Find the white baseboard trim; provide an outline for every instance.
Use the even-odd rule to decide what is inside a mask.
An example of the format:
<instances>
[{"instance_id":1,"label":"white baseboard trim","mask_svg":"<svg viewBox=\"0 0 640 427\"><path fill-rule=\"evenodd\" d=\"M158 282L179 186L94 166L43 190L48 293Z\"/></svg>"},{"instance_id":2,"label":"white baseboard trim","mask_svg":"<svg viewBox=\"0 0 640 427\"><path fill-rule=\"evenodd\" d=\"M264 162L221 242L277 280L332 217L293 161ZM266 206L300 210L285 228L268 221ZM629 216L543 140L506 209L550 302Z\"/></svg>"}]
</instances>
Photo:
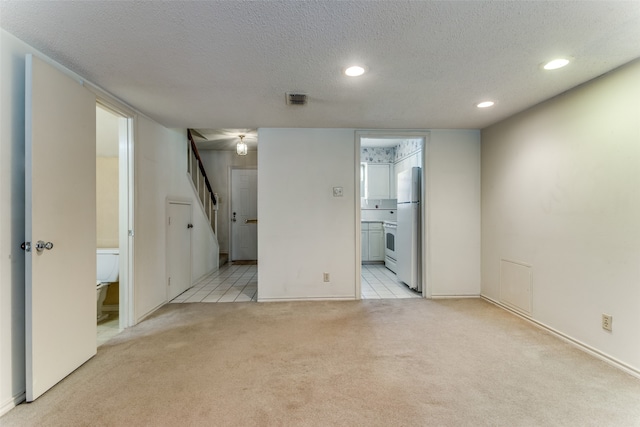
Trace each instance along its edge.
<instances>
[{"instance_id":1,"label":"white baseboard trim","mask_svg":"<svg viewBox=\"0 0 640 427\"><path fill-rule=\"evenodd\" d=\"M353 297L293 297L289 298L258 298L256 302L281 302L302 301L352 301L357 300Z\"/></svg>"},{"instance_id":2,"label":"white baseboard trim","mask_svg":"<svg viewBox=\"0 0 640 427\"><path fill-rule=\"evenodd\" d=\"M522 313L513 309L502 303L484 295L479 296L488 302L513 314L550 333L560 339L600 360L636 378L640 379L640 370L637 369L621 361L576 339L557 330Z\"/></svg>"},{"instance_id":3,"label":"white baseboard trim","mask_svg":"<svg viewBox=\"0 0 640 427\"><path fill-rule=\"evenodd\" d=\"M144 320L156 311L168 303L168 301L166 301L162 303L153 308L138 318L133 326L137 325L138 324Z\"/></svg>"},{"instance_id":4,"label":"white baseboard trim","mask_svg":"<svg viewBox=\"0 0 640 427\"><path fill-rule=\"evenodd\" d=\"M431 299L470 299L477 298L475 299L482 297L478 294L471 294L469 295L433 295L432 294Z\"/></svg>"},{"instance_id":5,"label":"white baseboard trim","mask_svg":"<svg viewBox=\"0 0 640 427\"><path fill-rule=\"evenodd\" d=\"M0 406L0 417L7 413L18 405L26 400L26 392L24 391L20 393L9 399Z\"/></svg>"}]
</instances>

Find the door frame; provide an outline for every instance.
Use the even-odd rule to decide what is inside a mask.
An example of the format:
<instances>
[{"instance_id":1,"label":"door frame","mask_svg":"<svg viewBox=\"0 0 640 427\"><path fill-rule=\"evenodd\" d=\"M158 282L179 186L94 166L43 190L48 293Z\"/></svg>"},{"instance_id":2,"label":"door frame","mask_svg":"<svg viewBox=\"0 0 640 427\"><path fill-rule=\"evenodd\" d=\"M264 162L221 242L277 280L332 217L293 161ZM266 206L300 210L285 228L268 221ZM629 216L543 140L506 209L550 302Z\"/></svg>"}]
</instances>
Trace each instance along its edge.
<instances>
[{"instance_id":1,"label":"door frame","mask_svg":"<svg viewBox=\"0 0 640 427\"><path fill-rule=\"evenodd\" d=\"M228 262L231 263L232 261L232 248L233 244L232 229L232 196L233 174L233 170L256 170L259 169L255 166L229 166L228 171L228 187L227 191L229 201L227 205L228 231ZM259 251L257 256L259 259Z\"/></svg>"},{"instance_id":2,"label":"door frame","mask_svg":"<svg viewBox=\"0 0 640 427\"><path fill-rule=\"evenodd\" d=\"M354 257L356 266L355 271L355 284L354 295L356 300L361 300L361 280L362 268L361 249L362 245L361 238L361 203L360 184L361 140L368 138L399 139L411 139L422 138L423 142L422 154L421 193L422 206L421 213L421 266L422 298L431 298L431 287L430 268L431 262L429 217L430 219L429 184L429 164L430 130L356 130L355 135L355 162L354 166L355 208L355 252Z\"/></svg>"},{"instance_id":3,"label":"door frame","mask_svg":"<svg viewBox=\"0 0 640 427\"><path fill-rule=\"evenodd\" d=\"M136 117L135 113L101 90L92 86L87 88L96 94L96 103L102 108L111 112L119 117L119 224L119 329L122 330L135 325L135 321L134 244L134 214L135 204L134 155L135 125Z\"/></svg>"}]
</instances>

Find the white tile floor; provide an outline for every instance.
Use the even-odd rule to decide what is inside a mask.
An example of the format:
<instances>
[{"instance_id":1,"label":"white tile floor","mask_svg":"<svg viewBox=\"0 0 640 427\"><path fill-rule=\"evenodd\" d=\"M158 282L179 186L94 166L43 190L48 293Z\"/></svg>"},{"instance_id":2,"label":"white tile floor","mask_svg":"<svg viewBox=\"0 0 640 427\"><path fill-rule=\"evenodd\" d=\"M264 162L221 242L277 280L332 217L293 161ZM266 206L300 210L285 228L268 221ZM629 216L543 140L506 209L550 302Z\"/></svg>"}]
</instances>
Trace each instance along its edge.
<instances>
[{"instance_id":1,"label":"white tile floor","mask_svg":"<svg viewBox=\"0 0 640 427\"><path fill-rule=\"evenodd\" d=\"M257 300L257 265L232 265L227 263L217 271L203 278L191 288L174 299L170 303L215 302L245 302ZM404 284L398 281L395 274L381 265L362 265L362 299L382 299L421 298L420 294L410 289Z\"/></svg>"},{"instance_id":2,"label":"white tile floor","mask_svg":"<svg viewBox=\"0 0 640 427\"><path fill-rule=\"evenodd\" d=\"M119 325L119 312L109 312L109 317L97 325L97 346L102 345L120 332Z\"/></svg>"},{"instance_id":3,"label":"white tile floor","mask_svg":"<svg viewBox=\"0 0 640 427\"><path fill-rule=\"evenodd\" d=\"M403 283L398 281L396 275L382 264L367 264L362 265L361 282L361 299L389 299L412 298L422 298L421 294L415 291L411 290L408 286Z\"/></svg>"},{"instance_id":4,"label":"white tile floor","mask_svg":"<svg viewBox=\"0 0 640 427\"><path fill-rule=\"evenodd\" d=\"M241 302L256 301L257 297L257 265L230 265L228 262L217 271L203 278L192 287L170 302L175 303L210 302Z\"/></svg>"}]
</instances>

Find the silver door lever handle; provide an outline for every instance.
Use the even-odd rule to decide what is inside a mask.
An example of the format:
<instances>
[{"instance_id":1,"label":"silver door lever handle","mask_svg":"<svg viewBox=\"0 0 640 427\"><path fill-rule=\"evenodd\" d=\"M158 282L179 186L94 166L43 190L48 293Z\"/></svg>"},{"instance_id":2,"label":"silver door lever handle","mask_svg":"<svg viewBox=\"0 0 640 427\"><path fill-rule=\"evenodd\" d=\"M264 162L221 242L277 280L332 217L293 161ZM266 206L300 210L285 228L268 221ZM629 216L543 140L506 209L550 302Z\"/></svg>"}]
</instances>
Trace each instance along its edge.
<instances>
[{"instance_id":1,"label":"silver door lever handle","mask_svg":"<svg viewBox=\"0 0 640 427\"><path fill-rule=\"evenodd\" d=\"M45 250L51 250L53 247L54 246L52 242L45 242L41 240L40 240L36 243L35 247L38 252L41 252Z\"/></svg>"}]
</instances>

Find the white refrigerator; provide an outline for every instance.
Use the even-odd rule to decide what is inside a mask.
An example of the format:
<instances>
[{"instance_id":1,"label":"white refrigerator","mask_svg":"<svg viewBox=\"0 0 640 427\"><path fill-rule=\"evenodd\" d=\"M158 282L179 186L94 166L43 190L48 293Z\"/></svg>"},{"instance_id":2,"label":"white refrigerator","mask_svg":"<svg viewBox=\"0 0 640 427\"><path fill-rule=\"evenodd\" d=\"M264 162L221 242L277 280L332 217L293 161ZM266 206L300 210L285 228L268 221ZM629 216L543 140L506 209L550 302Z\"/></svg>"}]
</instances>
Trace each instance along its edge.
<instances>
[{"instance_id":1,"label":"white refrigerator","mask_svg":"<svg viewBox=\"0 0 640 427\"><path fill-rule=\"evenodd\" d=\"M418 292L422 292L421 273L421 210L420 201L421 193L420 189L421 171L420 167L414 167L398 174L397 179L397 226L396 243L397 265L397 278Z\"/></svg>"}]
</instances>

